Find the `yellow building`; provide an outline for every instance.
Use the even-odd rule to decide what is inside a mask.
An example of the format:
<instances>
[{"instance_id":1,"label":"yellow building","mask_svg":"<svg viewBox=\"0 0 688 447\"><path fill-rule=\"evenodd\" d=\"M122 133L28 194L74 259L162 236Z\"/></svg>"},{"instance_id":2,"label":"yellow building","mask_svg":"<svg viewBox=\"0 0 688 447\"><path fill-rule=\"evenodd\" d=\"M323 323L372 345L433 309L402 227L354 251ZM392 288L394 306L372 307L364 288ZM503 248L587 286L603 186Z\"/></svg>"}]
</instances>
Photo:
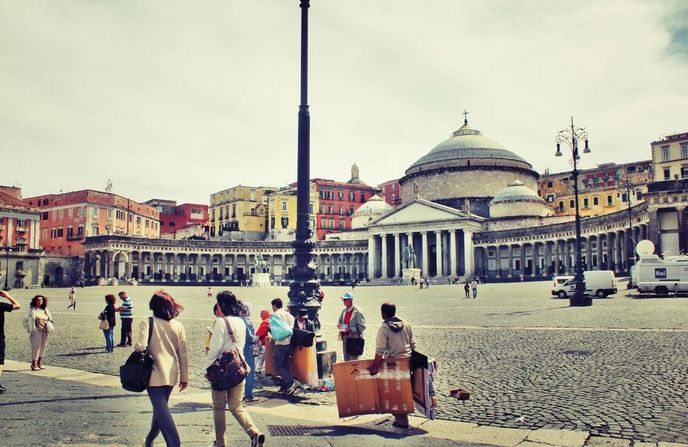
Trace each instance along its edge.
<instances>
[{"instance_id":1,"label":"yellow building","mask_svg":"<svg viewBox=\"0 0 688 447\"><path fill-rule=\"evenodd\" d=\"M268 217L267 207L268 203L267 195L274 192L278 189L274 187L253 187L240 185L210 195L209 211L210 215L210 230L211 236L218 236L227 231L258 232L262 233L266 232L268 227L267 223Z\"/></svg>"},{"instance_id":2,"label":"yellow building","mask_svg":"<svg viewBox=\"0 0 688 447\"><path fill-rule=\"evenodd\" d=\"M597 216L606 214L628 208L628 194L633 205L643 200L643 196L647 191L647 185L652 179L652 164L651 160L622 164L608 163L599 165L595 168L579 171L579 212L582 217ZM555 211L557 215L575 215L575 198L571 172L550 174L545 172L538 181L539 194Z\"/></svg>"},{"instance_id":3,"label":"yellow building","mask_svg":"<svg viewBox=\"0 0 688 447\"><path fill-rule=\"evenodd\" d=\"M674 180L688 178L688 132L684 132L677 134L669 135L651 143L652 153L652 162L655 175L654 181L659 181Z\"/></svg>"},{"instance_id":4,"label":"yellow building","mask_svg":"<svg viewBox=\"0 0 688 447\"><path fill-rule=\"evenodd\" d=\"M294 240L295 236L297 217L297 197L295 184L281 189L269 195L268 199L269 235L271 240ZM315 183L311 181L310 205L311 227L313 230L315 223L315 217L314 210L319 210L319 200Z\"/></svg>"}]
</instances>

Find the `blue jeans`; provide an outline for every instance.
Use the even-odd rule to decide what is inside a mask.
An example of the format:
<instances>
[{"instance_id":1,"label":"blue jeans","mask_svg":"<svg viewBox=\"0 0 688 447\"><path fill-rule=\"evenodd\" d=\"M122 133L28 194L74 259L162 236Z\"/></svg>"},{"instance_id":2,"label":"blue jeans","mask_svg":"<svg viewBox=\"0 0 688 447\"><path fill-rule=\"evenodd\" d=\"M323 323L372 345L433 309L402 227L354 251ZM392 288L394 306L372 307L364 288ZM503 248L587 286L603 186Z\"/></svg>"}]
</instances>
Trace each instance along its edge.
<instances>
[{"instance_id":1,"label":"blue jeans","mask_svg":"<svg viewBox=\"0 0 688 447\"><path fill-rule=\"evenodd\" d=\"M108 329L103 331L105 339L106 345L105 347L106 351L110 352L114 350L114 329L115 328L111 327Z\"/></svg>"},{"instance_id":2,"label":"blue jeans","mask_svg":"<svg viewBox=\"0 0 688 447\"><path fill-rule=\"evenodd\" d=\"M244 394L246 399L250 399L254 397L253 394L254 381L255 371L255 363L253 353L253 344L250 345L246 343L243 354L246 362L250 369L250 373L248 375L245 380L244 390Z\"/></svg>"},{"instance_id":3,"label":"blue jeans","mask_svg":"<svg viewBox=\"0 0 688 447\"><path fill-rule=\"evenodd\" d=\"M180 438L168 406L168 400L173 388L172 386L159 386L155 387L148 387L147 391L153 407L153 417L150 431L146 437L144 445L148 447L152 446L154 441L158 434L162 432L163 437L168 447L179 447L181 444Z\"/></svg>"}]
</instances>

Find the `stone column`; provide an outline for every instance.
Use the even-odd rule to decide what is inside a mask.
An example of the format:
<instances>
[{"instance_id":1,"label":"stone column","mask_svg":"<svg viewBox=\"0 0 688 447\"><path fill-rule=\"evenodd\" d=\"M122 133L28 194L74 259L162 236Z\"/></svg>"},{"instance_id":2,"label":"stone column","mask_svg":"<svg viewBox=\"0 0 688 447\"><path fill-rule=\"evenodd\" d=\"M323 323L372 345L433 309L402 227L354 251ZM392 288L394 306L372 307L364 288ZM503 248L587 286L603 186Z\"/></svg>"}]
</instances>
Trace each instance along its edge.
<instances>
[{"instance_id":1,"label":"stone column","mask_svg":"<svg viewBox=\"0 0 688 447\"><path fill-rule=\"evenodd\" d=\"M375 278L375 236L373 235L368 238L368 276L371 280Z\"/></svg>"},{"instance_id":2,"label":"stone column","mask_svg":"<svg viewBox=\"0 0 688 447\"><path fill-rule=\"evenodd\" d=\"M114 257L113 253L109 252L107 252L107 267L106 278L110 278L114 276Z\"/></svg>"},{"instance_id":3,"label":"stone column","mask_svg":"<svg viewBox=\"0 0 688 447\"><path fill-rule=\"evenodd\" d=\"M596 234L596 245L597 265L597 270L602 270L602 241L599 233L597 236Z\"/></svg>"},{"instance_id":4,"label":"stone column","mask_svg":"<svg viewBox=\"0 0 688 447\"><path fill-rule=\"evenodd\" d=\"M133 274L133 253L128 251L127 256L128 260L126 268L126 275L128 279L131 279Z\"/></svg>"},{"instance_id":5,"label":"stone column","mask_svg":"<svg viewBox=\"0 0 688 447\"><path fill-rule=\"evenodd\" d=\"M401 275L401 268L400 270L401 262L401 254L400 233L394 233L394 263L393 276L398 279Z\"/></svg>"},{"instance_id":6,"label":"stone column","mask_svg":"<svg viewBox=\"0 0 688 447\"><path fill-rule=\"evenodd\" d=\"M553 244L554 254L554 275L557 276L560 274L560 268L561 264L560 257L560 240L555 240Z\"/></svg>"},{"instance_id":7,"label":"stone column","mask_svg":"<svg viewBox=\"0 0 688 447\"><path fill-rule=\"evenodd\" d=\"M381 238L381 278L385 279L388 278L388 266L387 239L387 235L382 233Z\"/></svg>"},{"instance_id":8,"label":"stone column","mask_svg":"<svg viewBox=\"0 0 688 447\"><path fill-rule=\"evenodd\" d=\"M569 240L565 238L564 243L564 258L565 274L570 275L572 271L571 266L571 245Z\"/></svg>"},{"instance_id":9,"label":"stone column","mask_svg":"<svg viewBox=\"0 0 688 447\"><path fill-rule=\"evenodd\" d=\"M531 277L534 278L536 277L539 270L538 242L533 242L531 245Z\"/></svg>"},{"instance_id":10,"label":"stone column","mask_svg":"<svg viewBox=\"0 0 688 447\"><path fill-rule=\"evenodd\" d=\"M458 268L457 265L457 248L456 231L457 230L453 229L449 231L450 237L449 247L450 261L450 275L457 275Z\"/></svg>"},{"instance_id":11,"label":"stone column","mask_svg":"<svg viewBox=\"0 0 688 447\"><path fill-rule=\"evenodd\" d=\"M550 272L552 256L551 251L550 241L545 241L543 247L543 262L544 266L542 276L547 277L549 276Z\"/></svg>"},{"instance_id":12,"label":"stone column","mask_svg":"<svg viewBox=\"0 0 688 447\"><path fill-rule=\"evenodd\" d=\"M525 244L520 244L519 249L520 274L524 277L525 277L525 267L526 269L525 260Z\"/></svg>"},{"instance_id":13,"label":"stone column","mask_svg":"<svg viewBox=\"0 0 688 447\"><path fill-rule=\"evenodd\" d=\"M622 249L621 244L621 237L619 237L619 233L615 231L614 236L615 241L616 261L616 267L615 271L620 273L623 269Z\"/></svg>"},{"instance_id":14,"label":"stone column","mask_svg":"<svg viewBox=\"0 0 688 447\"><path fill-rule=\"evenodd\" d=\"M511 243L510 242L507 246L508 250L508 278L512 278L513 276L513 247Z\"/></svg>"},{"instance_id":15,"label":"stone column","mask_svg":"<svg viewBox=\"0 0 688 447\"><path fill-rule=\"evenodd\" d=\"M475 270L474 261L473 231L467 230L463 230L464 234L464 266L466 275L473 275Z\"/></svg>"},{"instance_id":16,"label":"stone column","mask_svg":"<svg viewBox=\"0 0 688 447\"><path fill-rule=\"evenodd\" d=\"M585 238L586 246L586 270L593 270L592 257L592 243L591 238L593 237L589 235L589 236Z\"/></svg>"},{"instance_id":17,"label":"stone column","mask_svg":"<svg viewBox=\"0 0 688 447\"><path fill-rule=\"evenodd\" d=\"M435 277L438 278L443 276L442 261L442 231L435 231L436 247L436 272Z\"/></svg>"},{"instance_id":18,"label":"stone column","mask_svg":"<svg viewBox=\"0 0 688 447\"><path fill-rule=\"evenodd\" d=\"M422 242L422 276L429 276L429 264L428 260L429 256L428 245L428 236L426 231L421 232Z\"/></svg>"},{"instance_id":19,"label":"stone column","mask_svg":"<svg viewBox=\"0 0 688 447\"><path fill-rule=\"evenodd\" d=\"M688 253L686 231L685 206L677 207L676 208L678 223L678 228L679 250L679 254L684 253L682 254Z\"/></svg>"},{"instance_id":20,"label":"stone column","mask_svg":"<svg viewBox=\"0 0 688 447\"><path fill-rule=\"evenodd\" d=\"M613 233L606 233L607 251L607 258L608 270L616 271L616 265L614 253L615 253L614 248L614 237Z\"/></svg>"}]
</instances>

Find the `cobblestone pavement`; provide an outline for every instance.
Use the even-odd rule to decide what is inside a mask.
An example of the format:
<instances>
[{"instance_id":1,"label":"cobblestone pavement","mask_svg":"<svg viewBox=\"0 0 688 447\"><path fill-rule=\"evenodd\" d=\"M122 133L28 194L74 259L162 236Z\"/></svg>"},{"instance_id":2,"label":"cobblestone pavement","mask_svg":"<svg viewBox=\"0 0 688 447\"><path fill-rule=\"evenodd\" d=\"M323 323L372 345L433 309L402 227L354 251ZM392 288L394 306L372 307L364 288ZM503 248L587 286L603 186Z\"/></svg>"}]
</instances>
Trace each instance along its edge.
<instances>
[{"instance_id":1,"label":"cobblestone pavement","mask_svg":"<svg viewBox=\"0 0 688 447\"><path fill-rule=\"evenodd\" d=\"M439 418L510 428L561 428L590 431L594 435L649 441L688 442L688 353L688 298L633 299L621 293L611 298L594 300L592 308L570 308L567 301L550 298L551 282L534 283L490 284L480 287L478 300L465 300L459 286L437 286L421 291L407 287L356 287L356 302L366 314L369 329L366 356L372 356L375 329L380 325L379 305L387 300L397 303L399 315L413 324L419 350L437 358L441 369L437 381ZM67 311L67 289L46 289L58 331L50 340L46 363L114 375L130 350L118 349L112 354L103 353L103 338L96 317L104 305L101 297L120 288L80 288L77 312ZM187 307L181 317L191 344L192 385L204 387L201 368L202 348L212 308L205 295L206 288L171 287L167 289ZM326 297L321 314L329 349L340 349L334 324L342 306L338 296L350 288L325 287ZM27 361L29 345L18 314L7 317L8 359ZM286 298L286 288L238 288L233 290L239 298L252 303L255 315L274 297ZM147 302L153 287L129 287L129 294L134 297L137 317L147 315ZM302 392L300 398L312 404L333 404L334 393ZM470 401L459 401L449 397L449 390L460 387L471 391ZM13 294L25 305L36 290L17 290ZM268 380L259 380L258 395L270 396L272 388Z\"/></svg>"}]
</instances>

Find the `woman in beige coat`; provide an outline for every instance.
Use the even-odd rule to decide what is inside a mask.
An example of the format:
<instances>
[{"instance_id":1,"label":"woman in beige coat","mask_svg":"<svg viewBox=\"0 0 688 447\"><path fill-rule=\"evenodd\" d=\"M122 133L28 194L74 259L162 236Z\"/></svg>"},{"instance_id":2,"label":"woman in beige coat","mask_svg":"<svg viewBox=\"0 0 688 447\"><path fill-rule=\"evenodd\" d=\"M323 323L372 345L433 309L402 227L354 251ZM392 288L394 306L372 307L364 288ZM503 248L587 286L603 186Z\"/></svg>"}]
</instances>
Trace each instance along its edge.
<instances>
[{"instance_id":1,"label":"woman in beige coat","mask_svg":"<svg viewBox=\"0 0 688 447\"><path fill-rule=\"evenodd\" d=\"M157 435L161 432L168 447L179 447L181 443L176 427L168 406L168 400L174 386L179 382L179 390L183 391L188 386L188 363L186 335L182 324L175 319L183 309L170 295L163 291L157 291L150 300L149 306L153 313L153 326L149 350L154 359L154 367L147 390L150 399L153 407L153 416L151 428L144 442L144 447L151 447ZM144 351L147 345L149 325L149 320L145 319L140 325L136 340L135 349L140 352Z\"/></svg>"},{"instance_id":2,"label":"woman in beige coat","mask_svg":"<svg viewBox=\"0 0 688 447\"><path fill-rule=\"evenodd\" d=\"M24 325L28 332L31 346L31 370L34 371L45 369L42 362L47 345L49 335L53 330L53 324L51 314L47 307L48 301L46 297L42 295L35 295L30 302L30 308L25 318Z\"/></svg>"}]
</instances>

